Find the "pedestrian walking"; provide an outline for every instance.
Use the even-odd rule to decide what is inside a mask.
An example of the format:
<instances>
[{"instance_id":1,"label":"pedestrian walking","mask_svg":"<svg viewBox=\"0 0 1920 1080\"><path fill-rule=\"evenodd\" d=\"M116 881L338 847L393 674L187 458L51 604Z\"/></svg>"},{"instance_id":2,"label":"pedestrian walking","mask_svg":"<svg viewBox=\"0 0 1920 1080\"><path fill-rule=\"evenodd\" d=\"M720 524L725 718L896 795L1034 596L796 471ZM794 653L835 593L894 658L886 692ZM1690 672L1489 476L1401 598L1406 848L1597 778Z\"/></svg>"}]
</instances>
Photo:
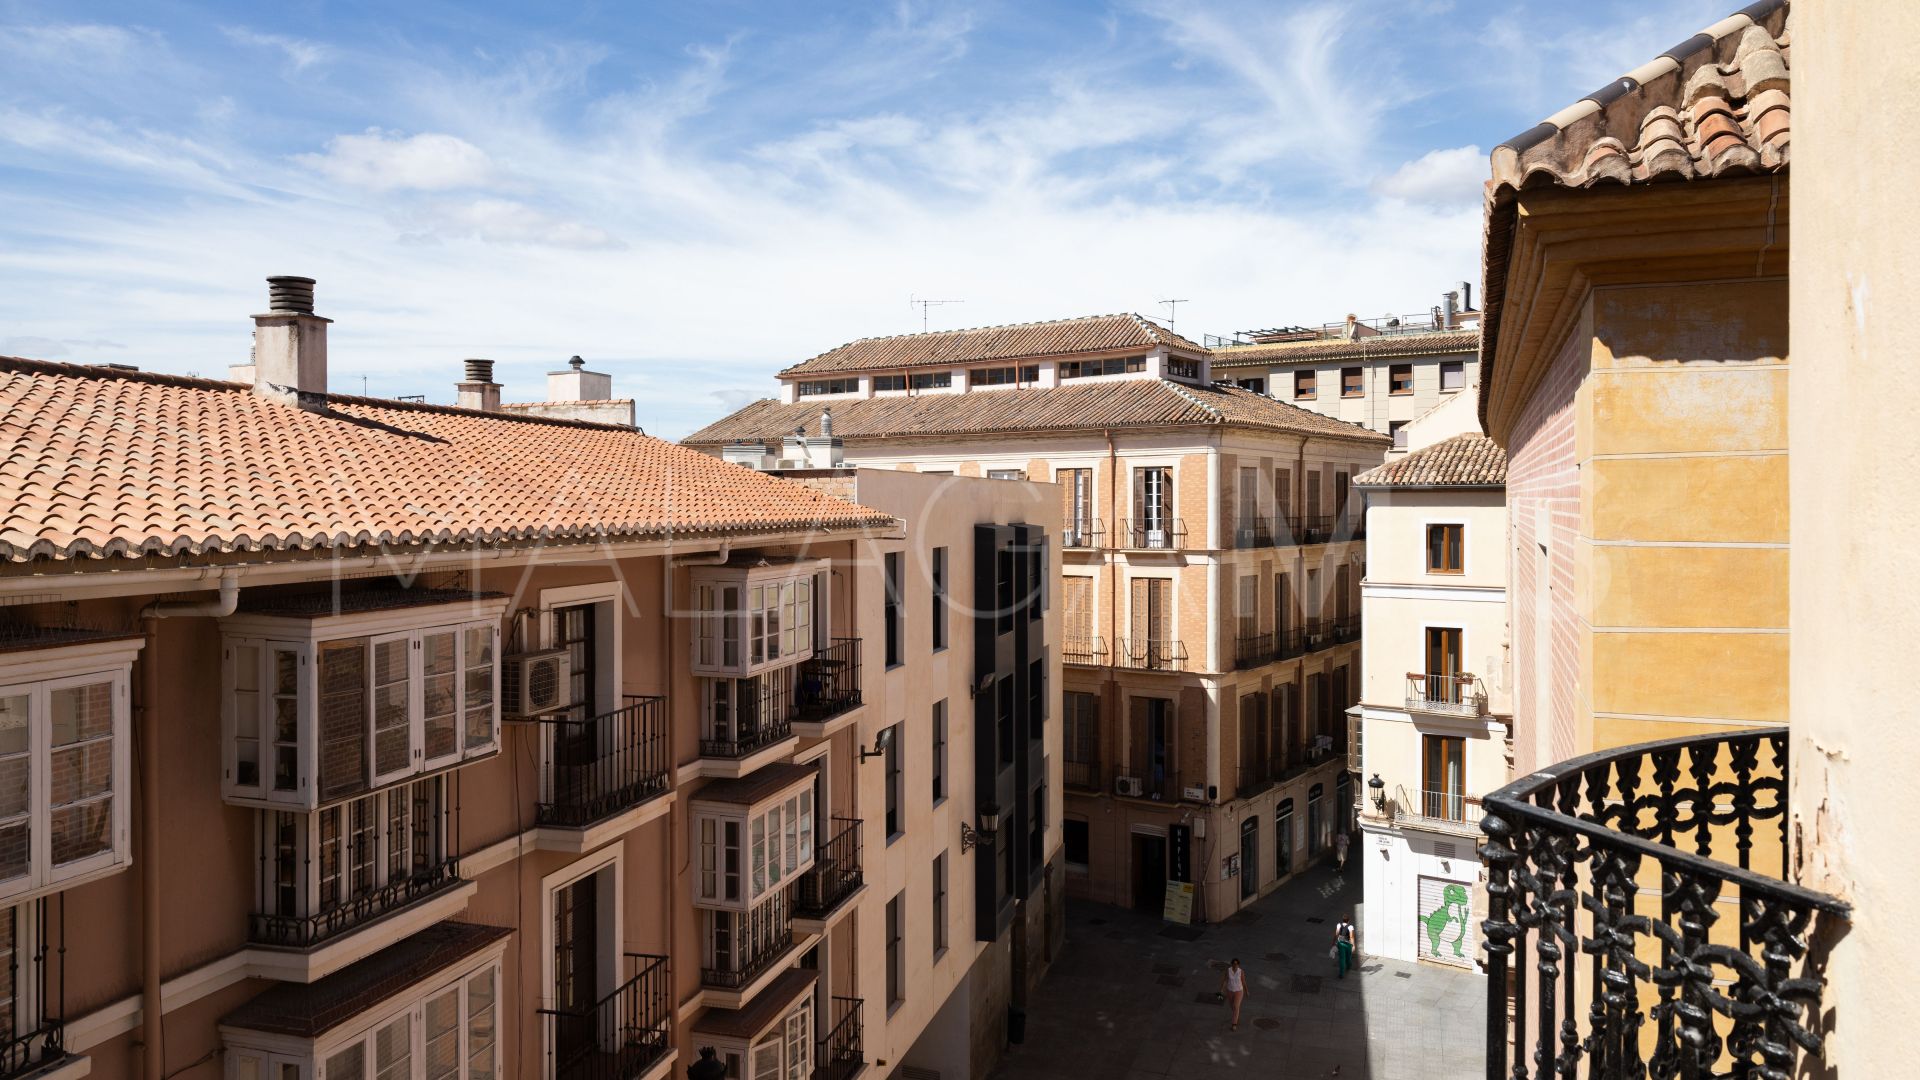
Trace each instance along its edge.
<instances>
[{"instance_id":1,"label":"pedestrian walking","mask_svg":"<svg viewBox=\"0 0 1920 1080\"><path fill-rule=\"evenodd\" d=\"M1334 931L1334 943L1332 952L1337 963L1338 976L1343 979L1348 970L1353 966L1355 949L1354 928L1349 920L1342 916Z\"/></svg>"},{"instance_id":2,"label":"pedestrian walking","mask_svg":"<svg viewBox=\"0 0 1920 1080\"><path fill-rule=\"evenodd\" d=\"M712 1046L700 1048L698 1060L689 1065L686 1071L689 1080L724 1080L727 1075L727 1067L717 1056L716 1051Z\"/></svg>"},{"instance_id":3,"label":"pedestrian walking","mask_svg":"<svg viewBox=\"0 0 1920 1080\"><path fill-rule=\"evenodd\" d=\"M1350 840L1348 835L1345 831L1341 831L1334 837L1334 847L1336 858L1336 869L1343 871L1347 858Z\"/></svg>"},{"instance_id":4,"label":"pedestrian walking","mask_svg":"<svg viewBox=\"0 0 1920 1080\"><path fill-rule=\"evenodd\" d=\"M1222 993L1231 1009L1231 1030L1237 1030L1242 1005L1246 997L1246 983L1244 970L1238 959L1233 958L1223 973Z\"/></svg>"}]
</instances>

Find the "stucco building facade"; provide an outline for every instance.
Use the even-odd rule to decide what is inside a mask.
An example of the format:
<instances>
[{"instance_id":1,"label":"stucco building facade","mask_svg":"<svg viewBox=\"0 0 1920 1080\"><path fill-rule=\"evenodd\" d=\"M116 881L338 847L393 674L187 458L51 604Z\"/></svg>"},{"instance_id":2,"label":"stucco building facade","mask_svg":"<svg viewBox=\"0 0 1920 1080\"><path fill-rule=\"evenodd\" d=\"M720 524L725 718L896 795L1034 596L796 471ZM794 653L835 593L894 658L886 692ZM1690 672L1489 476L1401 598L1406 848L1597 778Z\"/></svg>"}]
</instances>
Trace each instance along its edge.
<instances>
[{"instance_id":1,"label":"stucco building facade","mask_svg":"<svg viewBox=\"0 0 1920 1080\"><path fill-rule=\"evenodd\" d=\"M1051 482L1062 505L1061 555L1064 848L1071 895L1161 911L1171 882L1193 886L1193 919L1223 919L1329 849L1334 831L1351 825L1345 710L1358 695L1359 585L1365 526L1350 478L1383 460L1386 437L1214 381L1205 350L1133 316L1115 316L854 342L782 372L783 392L689 436L685 444L758 468L806 463L818 452L850 464L928 473Z\"/></svg>"},{"instance_id":2,"label":"stucco building facade","mask_svg":"<svg viewBox=\"0 0 1920 1080\"><path fill-rule=\"evenodd\" d=\"M7 1075L157 1077L197 1068L235 1080L346 1080L351 1077L667 1077L710 1045L739 1077L847 1079L932 1049L925 1063L950 1075L984 1074L1005 1037L1015 978L1037 978L1059 932L1058 729L1038 709L1057 618L1048 604L1057 503L1041 485L991 483L929 520L950 538L951 648L936 656L927 587L901 578L925 499L898 477L876 509L791 481L750 474L619 426L336 395L326 390L326 321L313 313L311 280L276 279L248 383L0 359L13 459L43 466L6 472L0 703L7 725L9 859L0 867ZM942 758L933 758L930 694L951 699ZM940 799L927 772L937 759L950 771ZM974 695L996 707L983 738Z\"/></svg>"}]
</instances>

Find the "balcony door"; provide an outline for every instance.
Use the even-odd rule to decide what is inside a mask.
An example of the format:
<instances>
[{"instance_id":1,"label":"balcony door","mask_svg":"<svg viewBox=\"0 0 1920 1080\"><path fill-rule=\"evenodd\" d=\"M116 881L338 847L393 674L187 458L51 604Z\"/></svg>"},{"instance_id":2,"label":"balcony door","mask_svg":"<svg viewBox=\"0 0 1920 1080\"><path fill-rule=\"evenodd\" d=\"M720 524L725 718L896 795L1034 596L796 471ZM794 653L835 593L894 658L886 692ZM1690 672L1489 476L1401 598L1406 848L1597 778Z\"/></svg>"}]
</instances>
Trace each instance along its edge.
<instances>
[{"instance_id":1,"label":"balcony door","mask_svg":"<svg viewBox=\"0 0 1920 1080\"><path fill-rule=\"evenodd\" d=\"M1251 547L1254 541L1258 492L1258 468L1243 468L1238 469L1238 494L1235 508L1236 514L1236 547Z\"/></svg>"},{"instance_id":2,"label":"balcony door","mask_svg":"<svg viewBox=\"0 0 1920 1080\"><path fill-rule=\"evenodd\" d=\"M1422 816L1458 822L1464 819L1464 737L1423 735L1423 757Z\"/></svg>"},{"instance_id":3,"label":"balcony door","mask_svg":"<svg viewBox=\"0 0 1920 1080\"><path fill-rule=\"evenodd\" d=\"M553 935L554 1009L559 1015L555 1030L555 1058L564 1074L566 1067L596 1050L599 1036L594 1006L599 997L601 948L599 942L598 873L588 875L553 892Z\"/></svg>"},{"instance_id":4,"label":"balcony door","mask_svg":"<svg viewBox=\"0 0 1920 1080\"><path fill-rule=\"evenodd\" d=\"M1426 629L1426 696L1429 701L1460 704L1460 676L1462 669L1462 629L1431 627Z\"/></svg>"},{"instance_id":5,"label":"balcony door","mask_svg":"<svg viewBox=\"0 0 1920 1080\"><path fill-rule=\"evenodd\" d=\"M1131 699L1130 768L1134 776L1142 780L1149 796L1166 797L1171 776L1170 761L1169 701L1161 698L1136 697Z\"/></svg>"},{"instance_id":6,"label":"balcony door","mask_svg":"<svg viewBox=\"0 0 1920 1080\"><path fill-rule=\"evenodd\" d=\"M567 649L570 659L569 707L563 715L567 722L558 725L554 733L554 802L571 802L586 782L597 755L599 739L592 719L606 710L607 703L596 700L599 682L596 604L588 603L554 609L553 647Z\"/></svg>"},{"instance_id":7,"label":"balcony door","mask_svg":"<svg viewBox=\"0 0 1920 1080\"><path fill-rule=\"evenodd\" d=\"M1135 469L1134 474L1134 503L1138 520L1136 524L1135 547L1171 547L1172 517L1172 493L1171 470L1163 467Z\"/></svg>"},{"instance_id":8,"label":"balcony door","mask_svg":"<svg viewBox=\"0 0 1920 1080\"><path fill-rule=\"evenodd\" d=\"M1066 545L1072 547L1088 546L1092 542L1093 510L1092 472L1088 469L1067 469L1059 471L1058 479L1062 487L1065 501L1066 531Z\"/></svg>"},{"instance_id":9,"label":"balcony door","mask_svg":"<svg viewBox=\"0 0 1920 1080\"><path fill-rule=\"evenodd\" d=\"M1131 582L1132 600L1130 616L1130 636L1129 653L1142 667L1157 668L1168 666L1171 659L1171 580L1164 578L1136 578Z\"/></svg>"}]
</instances>

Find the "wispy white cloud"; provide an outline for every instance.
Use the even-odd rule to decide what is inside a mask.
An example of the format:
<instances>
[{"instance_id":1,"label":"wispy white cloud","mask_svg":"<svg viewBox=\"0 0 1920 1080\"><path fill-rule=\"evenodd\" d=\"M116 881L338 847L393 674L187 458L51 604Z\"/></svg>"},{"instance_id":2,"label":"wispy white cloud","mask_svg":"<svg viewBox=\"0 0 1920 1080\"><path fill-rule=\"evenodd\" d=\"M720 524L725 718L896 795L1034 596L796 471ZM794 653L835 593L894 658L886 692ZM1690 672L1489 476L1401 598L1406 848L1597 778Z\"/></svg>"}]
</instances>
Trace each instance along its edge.
<instances>
[{"instance_id":1,"label":"wispy white cloud","mask_svg":"<svg viewBox=\"0 0 1920 1080\"><path fill-rule=\"evenodd\" d=\"M627 245L600 227L563 218L515 200L488 197L456 202L429 204L413 210L408 220L416 227L400 238L408 242L435 241L466 236L491 244L525 245L580 250L621 250Z\"/></svg>"},{"instance_id":2,"label":"wispy white cloud","mask_svg":"<svg viewBox=\"0 0 1920 1080\"><path fill-rule=\"evenodd\" d=\"M465 140L445 133L422 133L408 136L371 127L361 134L336 136L328 142L326 153L296 155L297 163L340 183L376 191L411 190L433 191L486 186L494 173L493 164L486 153Z\"/></svg>"},{"instance_id":3,"label":"wispy white cloud","mask_svg":"<svg viewBox=\"0 0 1920 1080\"><path fill-rule=\"evenodd\" d=\"M257 32L244 27L234 26L222 26L221 31L230 41L243 46L276 50L282 53L293 70L300 71L328 59L331 51L327 47L317 43L278 34Z\"/></svg>"},{"instance_id":4,"label":"wispy white cloud","mask_svg":"<svg viewBox=\"0 0 1920 1080\"><path fill-rule=\"evenodd\" d=\"M1487 156L1477 144L1453 148L1434 150L1404 164L1373 183L1372 190L1381 196L1416 203L1435 205L1477 204L1481 196L1481 185L1490 173Z\"/></svg>"}]
</instances>

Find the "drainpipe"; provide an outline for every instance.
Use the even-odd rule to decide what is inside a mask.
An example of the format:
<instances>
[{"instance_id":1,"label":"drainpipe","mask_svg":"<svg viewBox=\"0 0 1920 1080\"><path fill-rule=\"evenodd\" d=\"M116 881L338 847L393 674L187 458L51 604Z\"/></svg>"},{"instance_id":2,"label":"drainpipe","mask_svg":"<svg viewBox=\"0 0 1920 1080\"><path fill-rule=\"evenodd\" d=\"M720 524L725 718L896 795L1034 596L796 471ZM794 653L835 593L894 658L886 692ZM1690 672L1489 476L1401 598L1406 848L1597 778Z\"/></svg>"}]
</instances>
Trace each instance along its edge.
<instances>
[{"instance_id":1,"label":"drainpipe","mask_svg":"<svg viewBox=\"0 0 1920 1080\"><path fill-rule=\"evenodd\" d=\"M195 602L158 602L147 605L140 613L147 641L142 659L142 688L138 744L142 749L139 875L141 901L143 1075L148 1080L160 1080L165 1072L159 900L160 884L158 845L160 836L159 749L160 745L157 700L159 689L158 620L171 617L226 617L236 610L239 590L237 577L231 573L220 576L218 600Z\"/></svg>"},{"instance_id":2,"label":"drainpipe","mask_svg":"<svg viewBox=\"0 0 1920 1080\"><path fill-rule=\"evenodd\" d=\"M716 552L671 556L668 562L670 567L681 567L723 565L728 561L731 551L731 541L722 541Z\"/></svg>"}]
</instances>

